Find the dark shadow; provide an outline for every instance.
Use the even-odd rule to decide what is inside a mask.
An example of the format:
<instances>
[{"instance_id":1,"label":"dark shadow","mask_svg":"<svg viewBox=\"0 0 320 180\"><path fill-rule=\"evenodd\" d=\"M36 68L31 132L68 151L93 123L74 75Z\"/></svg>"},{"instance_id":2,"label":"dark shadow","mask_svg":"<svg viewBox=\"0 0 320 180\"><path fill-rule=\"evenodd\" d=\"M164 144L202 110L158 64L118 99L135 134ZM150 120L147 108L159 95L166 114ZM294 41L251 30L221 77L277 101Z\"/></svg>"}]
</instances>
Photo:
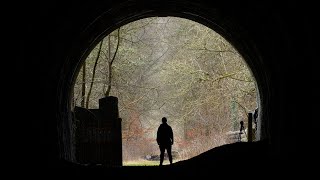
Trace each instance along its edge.
<instances>
[{"instance_id":1,"label":"dark shadow","mask_svg":"<svg viewBox=\"0 0 320 180\"><path fill-rule=\"evenodd\" d=\"M157 178L169 178L167 179L176 178L201 177L208 177L208 175L216 176L218 174L227 173L225 177L238 177L241 175L243 179L248 170L252 176L264 172L264 168L268 168L269 164L272 159L270 158L268 141L260 141L258 142L253 142L249 143L245 142L240 142L232 144L229 144L214 148L195 157L187 160L177 162L171 165L155 166L133 166L113 167L105 168L101 166L84 166L72 164L65 161L64 160L61 167L72 167L78 170L87 170L79 173L86 173L92 171L97 174L91 176L121 177L140 178L142 177ZM272 167L270 167L270 172L276 170ZM251 180L254 176L252 177L246 177ZM256 167L259 169L252 169Z\"/></svg>"}]
</instances>

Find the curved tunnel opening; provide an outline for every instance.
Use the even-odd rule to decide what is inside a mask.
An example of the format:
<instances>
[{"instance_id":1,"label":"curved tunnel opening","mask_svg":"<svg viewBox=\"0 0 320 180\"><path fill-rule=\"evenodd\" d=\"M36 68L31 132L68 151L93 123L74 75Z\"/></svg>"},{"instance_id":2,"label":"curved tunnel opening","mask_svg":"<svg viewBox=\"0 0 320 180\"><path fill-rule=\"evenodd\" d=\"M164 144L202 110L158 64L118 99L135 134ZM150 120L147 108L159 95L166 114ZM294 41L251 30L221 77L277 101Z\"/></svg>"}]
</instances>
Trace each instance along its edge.
<instances>
[{"instance_id":1,"label":"curved tunnel opening","mask_svg":"<svg viewBox=\"0 0 320 180\"><path fill-rule=\"evenodd\" d=\"M99 43L102 39L120 27L127 24L144 18L153 17L166 17L170 16L188 19L206 26L216 32L228 41L241 55L250 69L252 74L256 81L257 97L257 106L259 109L258 114L259 120L257 128L257 141L263 140L268 138L268 123L266 120L268 110L267 107L269 97L268 96L267 72L264 68L260 55L247 32L242 26L237 23L238 21L232 17L222 14L218 10L214 12L201 12L187 4L182 4L179 9L158 9L142 9L138 6L133 7L131 12L124 11L125 6L118 7L108 11L101 15L87 26L75 44L62 70L64 77L60 84L59 113L60 127L58 131L61 135L59 142L62 148L60 153L61 157L69 161L76 162L76 152L72 135L74 133L72 120L73 98L73 90L76 79L81 66L90 53ZM111 18L110 14L116 15Z\"/></svg>"},{"instance_id":2,"label":"curved tunnel opening","mask_svg":"<svg viewBox=\"0 0 320 180\"><path fill-rule=\"evenodd\" d=\"M132 22L120 27L103 38L94 48L80 67L74 89L72 102L73 106L71 112L75 112L75 108L90 111L89 109L99 109L99 99L110 95L118 98L119 115L122 120L122 139L123 165L153 165L158 164L159 158L158 148L155 142L157 127L162 116L169 118L174 131L175 146L173 147L174 157L174 162L189 159L213 148L231 143L248 141L248 112L254 113L260 103L257 93L255 80L241 55L234 47L221 36L212 30L198 23L186 19L168 16L170 17L149 17ZM257 119L251 122L253 133L251 139L256 140L257 132ZM77 120L73 119L74 128L78 130L81 118ZM241 121L244 121L244 130L239 131ZM79 133L73 133L78 140ZM92 137L92 132L84 135ZM100 126L101 132L104 132L102 124ZM90 126L85 124L84 131ZM75 150L80 154L80 150Z\"/></svg>"}]
</instances>

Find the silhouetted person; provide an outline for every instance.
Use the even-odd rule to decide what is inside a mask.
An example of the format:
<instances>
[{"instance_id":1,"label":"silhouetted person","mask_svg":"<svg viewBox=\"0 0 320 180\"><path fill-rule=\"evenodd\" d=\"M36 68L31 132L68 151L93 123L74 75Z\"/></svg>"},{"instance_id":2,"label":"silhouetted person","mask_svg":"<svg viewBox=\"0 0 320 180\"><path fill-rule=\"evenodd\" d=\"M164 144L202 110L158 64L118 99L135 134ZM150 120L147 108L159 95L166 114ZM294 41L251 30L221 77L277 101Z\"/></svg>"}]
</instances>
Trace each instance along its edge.
<instances>
[{"instance_id":1,"label":"silhouetted person","mask_svg":"<svg viewBox=\"0 0 320 180\"><path fill-rule=\"evenodd\" d=\"M162 118L162 123L159 127L157 133L157 139L156 139L160 149L160 167L163 163L165 150L167 150L167 152L169 159L171 165L172 163L172 159L171 148L174 142L173 133L172 129L167 123L167 118L165 117Z\"/></svg>"},{"instance_id":2,"label":"silhouetted person","mask_svg":"<svg viewBox=\"0 0 320 180\"><path fill-rule=\"evenodd\" d=\"M243 132L242 132L243 130L245 134L244 123L243 121L240 121L240 126L239 137L239 141L241 141L241 134L243 134Z\"/></svg>"},{"instance_id":3,"label":"silhouetted person","mask_svg":"<svg viewBox=\"0 0 320 180\"><path fill-rule=\"evenodd\" d=\"M254 113L253 118L255 125L255 127L257 127L257 123L258 113L258 109L259 108L255 109Z\"/></svg>"}]
</instances>

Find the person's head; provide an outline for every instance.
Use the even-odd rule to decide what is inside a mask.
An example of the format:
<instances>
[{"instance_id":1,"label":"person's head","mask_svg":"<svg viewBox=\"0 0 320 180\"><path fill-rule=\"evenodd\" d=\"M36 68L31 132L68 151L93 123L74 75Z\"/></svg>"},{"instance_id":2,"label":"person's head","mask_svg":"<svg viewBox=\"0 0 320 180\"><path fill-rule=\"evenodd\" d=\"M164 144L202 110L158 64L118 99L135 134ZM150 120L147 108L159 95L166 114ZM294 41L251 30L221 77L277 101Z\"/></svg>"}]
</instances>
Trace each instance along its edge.
<instances>
[{"instance_id":1,"label":"person's head","mask_svg":"<svg viewBox=\"0 0 320 180\"><path fill-rule=\"evenodd\" d=\"M163 117L162 120L163 123L167 123L167 118L165 117Z\"/></svg>"}]
</instances>

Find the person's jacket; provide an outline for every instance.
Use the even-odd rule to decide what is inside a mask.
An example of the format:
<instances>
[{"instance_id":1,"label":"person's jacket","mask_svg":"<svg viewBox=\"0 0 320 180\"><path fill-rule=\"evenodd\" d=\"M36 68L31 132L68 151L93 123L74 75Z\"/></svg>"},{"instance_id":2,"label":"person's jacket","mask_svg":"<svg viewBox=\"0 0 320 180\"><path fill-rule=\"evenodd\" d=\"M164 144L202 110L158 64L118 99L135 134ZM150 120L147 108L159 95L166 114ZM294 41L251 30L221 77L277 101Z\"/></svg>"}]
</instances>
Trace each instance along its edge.
<instances>
[{"instance_id":1,"label":"person's jacket","mask_svg":"<svg viewBox=\"0 0 320 180\"><path fill-rule=\"evenodd\" d=\"M157 133L157 141L158 145L162 145L166 146L174 144L173 143L173 132L171 127L166 123L162 123L159 127Z\"/></svg>"}]
</instances>

